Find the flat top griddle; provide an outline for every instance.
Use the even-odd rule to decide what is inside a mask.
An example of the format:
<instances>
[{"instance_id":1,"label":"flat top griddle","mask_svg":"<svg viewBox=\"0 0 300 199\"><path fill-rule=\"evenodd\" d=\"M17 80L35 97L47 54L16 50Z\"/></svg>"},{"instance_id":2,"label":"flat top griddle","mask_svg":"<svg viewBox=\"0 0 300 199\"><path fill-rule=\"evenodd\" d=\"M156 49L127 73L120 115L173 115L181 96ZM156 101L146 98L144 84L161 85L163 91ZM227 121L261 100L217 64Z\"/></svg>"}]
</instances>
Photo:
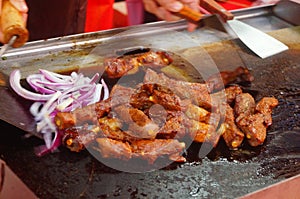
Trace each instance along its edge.
<instances>
[{"instance_id":1,"label":"flat top griddle","mask_svg":"<svg viewBox=\"0 0 300 199\"><path fill-rule=\"evenodd\" d=\"M253 148L245 146L235 151L228 150L224 143L220 144L204 158L200 159L197 154L201 144L192 144L188 150L189 158L188 162L184 164L172 164L165 168L156 171L145 173L127 173L118 171L108 167L99 162L86 151L79 153L73 153L62 146L58 152L41 157L34 156L33 148L43 143L37 136L25 137L26 130L30 132L35 128L27 118L26 111L30 104L10 94L15 104L19 109L15 112L23 115L17 125L10 125L14 121L1 118L0 149L0 156L37 196L41 198L184 198L236 198L300 173L300 81L299 77L300 67L300 28L272 15L273 5L246 11L262 15L241 19L253 25L254 19L274 24L271 29L269 25L265 30L289 46L290 50L263 60L257 57L251 52L237 39L230 39L229 35L223 32L212 29L205 24L197 32L189 33L184 31L184 22L154 24L155 27L167 26L181 31L185 34L189 34L199 42L199 52L204 50L209 55L220 70L232 69L242 65L250 69L255 78L252 84L245 87L257 100L264 96L275 96L279 101L279 106L273 111L273 124L268 130L268 135L265 144L259 147ZM1 70L5 76L14 68L20 68L24 76L37 71L41 67L62 72L66 68L78 68L82 57L89 54L93 45L110 42L111 35L120 33L124 30L118 29L113 32L107 31L30 43L22 49L10 51L5 61L1 63ZM86 66L95 64L95 59L85 59ZM2 95L9 93L9 89L1 87ZM187 49L197 50L197 47L193 46ZM125 36L121 34L119 38ZM162 43L167 41L162 39Z\"/></svg>"}]
</instances>

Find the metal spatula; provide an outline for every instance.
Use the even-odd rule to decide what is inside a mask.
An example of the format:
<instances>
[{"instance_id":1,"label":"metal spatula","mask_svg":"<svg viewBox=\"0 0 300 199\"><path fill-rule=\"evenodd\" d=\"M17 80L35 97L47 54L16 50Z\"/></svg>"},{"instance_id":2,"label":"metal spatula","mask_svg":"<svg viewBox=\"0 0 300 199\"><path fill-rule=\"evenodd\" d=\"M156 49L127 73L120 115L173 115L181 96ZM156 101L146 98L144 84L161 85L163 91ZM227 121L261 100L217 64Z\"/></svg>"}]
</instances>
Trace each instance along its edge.
<instances>
[{"instance_id":1,"label":"metal spatula","mask_svg":"<svg viewBox=\"0 0 300 199\"><path fill-rule=\"evenodd\" d=\"M279 41L267 34L253 27L235 19L234 20L234 15L225 9L223 7L213 0L200 0L200 6L210 12L219 14L227 23L245 45L261 58L266 58L273 55L280 53L288 49L288 46Z\"/></svg>"}]
</instances>

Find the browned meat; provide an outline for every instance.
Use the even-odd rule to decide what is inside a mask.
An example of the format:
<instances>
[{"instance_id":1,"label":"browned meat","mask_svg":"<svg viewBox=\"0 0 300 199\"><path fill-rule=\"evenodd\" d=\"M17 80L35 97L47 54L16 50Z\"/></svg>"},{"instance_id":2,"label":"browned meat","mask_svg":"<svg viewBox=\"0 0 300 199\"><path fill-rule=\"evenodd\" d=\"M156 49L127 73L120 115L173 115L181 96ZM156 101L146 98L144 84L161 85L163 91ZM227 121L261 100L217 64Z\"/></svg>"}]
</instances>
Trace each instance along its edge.
<instances>
[{"instance_id":1,"label":"browned meat","mask_svg":"<svg viewBox=\"0 0 300 199\"><path fill-rule=\"evenodd\" d=\"M151 93L149 93L146 89L142 89L145 87L143 86L141 86L136 92L131 95L130 100L130 105L135 108L137 108L142 110L149 109L154 103L152 99L151 101L150 95L151 97ZM148 86L146 87L151 87L149 86L153 84L147 84Z\"/></svg>"},{"instance_id":2,"label":"browned meat","mask_svg":"<svg viewBox=\"0 0 300 199\"><path fill-rule=\"evenodd\" d=\"M219 105L223 106L225 103L223 102L225 102L231 105L235 100L236 96L244 92L242 90L239 86L235 85L233 86L231 86L224 89L226 90L222 90L215 93L212 93L211 96L212 99L218 101Z\"/></svg>"},{"instance_id":3,"label":"browned meat","mask_svg":"<svg viewBox=\"0 0 300 199\"><path fill-rule=\"evenodd\" d=\"M193 104L189 104L185 113L188 118L195 120L200 122L209 123L211 113L203 108L200 107Z\"/></svg>"},{"instance_id":4,"label":"browned meat","mask_svg":"<svg viewBox=\"0 0 300 199\"><path fill-rule=\"evenodd\" d=\"M243 93L242 89L238 86L231 86L225 89L225 93L227 101L227 103L231 104L236 98L236 96L241 95L239 94Z\"/></svg>"},{"instance_id":5,"label":"browned meat","mask_svg":"<svg viewBox=\"0 0 300 199\"><path fill-rule=\"evenodd\" d=\"M123 160L128 160L132 158L132 151L131 147L128 142L123 142L118 140L114 140L109 138L97 138L96 141L98 145L98 146L94 148L98 151L99 151L103 158L115 158Z\"/></svg>"},{"instance_id":6,"label":"browned meat","mask_svg":"<svg viewBox=\"0 0 300 199\"><path fill-rule=\"evenodd\" d=\"M111 110L111 108L121 104L129 103L130 96L133 92L133 88L126 87L116 84L112 89L110 96L111 97L107 99L96 103L92 105L87 106L83 108L79 108L75 110L72 112L58 112L56 116L55 117L55 123L59 129L66 129L74 126L78 126L82 125L86 123L93 124L97 125L98 123L97 119L101 118L108 114Z\"/></svg>"},{"instance_id":7,"label":"browned meat","mask_svg":"<svg viewBox=\"0 0 300 199\"><path fill-rule=\"evenodd\" d=\"M263 144L264 141L266 137L266 127L264 124L264 115L259 113L255 113L257 114L250 115L243 117L239 117L237 121L237 124L240 129L244 132L248 141L251 146L257 146Z\"/></svg>"},{"instance_id":8,"label":"browned meat","mask_svg":"<svg viewBox=\"0 0 300 199\"><path fill-rule=\"evenodd\" d=\"M205 142L210 143L215 147L217 144L221 135L217 130L217 127L219 123L219 116L216 114L211 114L211 119L210 123L206 123L197 121L192 119L189 119L185 121L187 129L189 132L190 137L194 140L192 141L203 143Z\"/></svg>"},{"instance_id":9,"label":"browned meat","mask_svg":"<svg viewBox=\"0 0 300 199\"><path fill-rule=\"evenodd\" d=\"M250 115L254 113L255 111L255 101L253 97L248 93L243 93L241 94L236 96L234 109L235 113L235 115L239 116L239 115L243 114L244 115Z\"/></svg>"},{"instance_id":10,"label":"browned meat","mask_svg":"<svg viewBox=\"0 0 300 199\"><path fill-rule=\"evenodd\" d=\"M268 126L272 124L272 116L271 118L272 109L278 105L277 99L270 97L264 98L258 102L256 106L253 103L252 97L245 97L245 94L242 94L237 97L244 95L243 100L239 100L239 108L235 109L237 115L236 122L238 126L245 134L248 141L251 146L256 146L261 145L264 141L266 137L266 130Z\"/></svg>"},{"instance_id":11,"label":"browned meat","mask_svg":"<svg viewBox=\"0 0 300 199\"><path fill-rule=\"evenodd\" d=\"M179 81L168 77L162 73L158 73L148 68L144 77L144 83L149 84L158 84L169 89L175 94L179 96L182 100L186 99L190 99L193 103L202 107L210 109L212 107L209 93L208 88L206 84L194 83L183 81Z\"/></svg>"},{"instance_id":12,"label":"browned meat","mask_svg":"<svg viewBox=\"0 0 300 199\"><path fill-rule=\"evenodd\" d=\"M99 119L99 126L101 130L101 132L100 130L102 136L117 140L130 141L137 139L137 138L132 136L130 132L126 131L123 129L121 128L123 127L121 122L119 119L115 118L104 117Z\"/></svg>"},{"instance_id":13,"label":"browned meat","mask_svg":"<svg viewBox=\"0 0 300 199\"><path fill-rule=\"evenodd\" d=\"M107 138L97 138L98 147L94 149L99 151L104 158L116 158L124 160L128 160L132 158L140 158L146 160L152 165L158 157L168 156L170 160L178 162L186 162L185 158L181 154L185 148L185 144L177 140L169 139L144 140L135 141L130 144L127 142L123 142Z\"/></svg>"},{"instance_id":14,"label":"browned meat","mask_svg":"<svg viewBox=\"0 0 300 199\"><path fill-rule=\"evenodd\" d=\"M179 114L175 116L168 119L159 131L157 135L157 138L162 139L168 139L181 138L185 136L186 132L186 128L183 123L184 121L182 113L180 116Z\"/></svg>"},{"instance_id":15,"label":"browned meat","mask_svg":"<svg viewBox=\"0 0 300 199\"><path fill-rule=\"evenodd\" d=\"M74 126L78 126L82 125L86 123L97 125L97 119L102 117L106 115L110 111L111 107L110 98L109 99L102 101L92 105L87 106L83 108L79 108L72 112L58 112L55 117L54 119L56 124L59 129L66 129Z\"/></svg>"},{"instance_id":16,"label":"browned meat","mask_svg":"<svg viewBox=\"0 0 300 199\"><path fill-rule=\"evenodd\" d=\"M147 160L150 164L154 163L157 158L159 157L168 156L170 160L177 162L185 162L186 160L181 154L183 151L185 147L185 143L179 141L175 139L156 139L154 140L139 140L131 143L132 150L133 152L133 156L139 158Z\"/></svg>"},{"instance_id":17,"label":"browned meat","mask_svg":"<svg viewBox=\"0 0 300 199\"><path fill-rule=\"evenodd\" d=\"M209 89L210 92L216 91L222 89L224 89L226 85L235 81L238 79L242 80L240 81L245 81L250 82L254 80L254 78L250 73L248 69L243 67L239 67L232 71L223 71L218 74L212 75L212 76L208 78L207 82Z\"/></svg>"},{"instance_id":18,"label":"browned meat","mask_svg":"<svg viewBox=\"0 0 300 199\"><path fill-rule=\"evenodd\" d=\"M227 146L230 148L237 148L242 144L244 137L244 132L243 134L237 126L236 127L235 121L234 112L232 108L227 104L226 107L226 111L225 120L221 127L223 132L222 131L222 136L225 141Z\"/></svg>"},{"instance_id":19,"label":"browned meat","mask_svg":"<svg viewBox=\"0 0 300 199\"><path fill-rule=\"evenodd\" d=\"M181 102L180 98L176 95L169 89L160 85L156 84L143 84L138 90L136 93L131 96L130 103L133 107L144 110L145 109L149 108L154 104L158 104L162 105L165 109L175 111L181 110L181 107L180 102Z\"/></svg>"},{"instance_id":20,"label":"browned meat","mask_svg":"<svg viewBox=\"0 0 300 199\"><path fill-rule=\"evenodd\" d=\"M107 73L108 77L113 78L119 78L127 74L132 74L136 72L140 66L155 67L162 67L168 65L173 62L173 61L169 55L165 52L155 52L151 51L145 53L133 55L127 55L115 58L109 58L104 61L104 65L106 73Z\"/></svg>"},{"instance_id":21,"label":"browned meat","mask_svg":"<svg viewBox=\"0 0 300 199\"><path fill-rule=\"evenodd\" d=\"M128 127L129 132L133 132L132 136L138 138L154 139L155 138L157 134L159 129L158 125L153 122L144 112L138 109L134 108L130 108L124 105L122 105L115 108L114 111L119 115L120 119L124 121Z\"/></svg>"},{"instance_id":22,"label":"browned meat","mask_svg":"<svg viewBox=\"0 0 300 199\"><path fill-rule=\"evenodd\" d=\"M89 129L85 127L80 127L67 129L64 133L64 135L62 139L62 143L68 148L72 151L78 152L82 150L93 141L95 140L95 139L98 135L99 129L100 131L99 127L96 126L91 129Z\"/></svg>"},{"instance_id":23,"label":"browned meat","mask_svg":"<svg viewBox=\"0 0 300 199\"><path fill-rule=\"evenodd\" d=\"M256 107L256 111L263 114L264 116L264 121L266 126L270 126L272 123L272 109L278 105L278 100L276 98L272 97L264 97L257 103Z\"/></svg>"}]
</instances>

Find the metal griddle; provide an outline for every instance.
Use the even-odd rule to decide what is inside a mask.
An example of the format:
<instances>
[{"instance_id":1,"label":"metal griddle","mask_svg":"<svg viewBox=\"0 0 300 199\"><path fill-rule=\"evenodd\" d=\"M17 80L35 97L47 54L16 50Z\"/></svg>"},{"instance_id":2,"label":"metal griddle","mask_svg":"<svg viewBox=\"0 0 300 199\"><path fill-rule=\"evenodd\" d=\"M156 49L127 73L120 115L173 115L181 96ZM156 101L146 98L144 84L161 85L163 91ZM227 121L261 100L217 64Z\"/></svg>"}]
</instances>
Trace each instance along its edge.
<instances>
[{"instance_id":1,"label":"metal griddle","mask_svg":"<svg viewBox=\"0 0 300 199\"><path fill-rule=\"evenodd\" d=\"M62 147L55 153L39 158L34 155L33 148L43 143L35 132L33 121L26 111L31 103L17 97L5 86L0 87L1 94L0 111L1 126L0 139L0 156L37 196L41 198L236 198L296 175L300 173L300 49L300 27L291 20L284 20L282 10L288 11L289 2L284 2L278 5L271 5L234 11L234 14L241 20L269 33L290 47L288 51L263 60L257 57L239 41L223 31L215 29L213 25L220 22L214 17L208 17L197 31L190 33L185 31L186 25L185 21L170 23L160 22L138 26L138 31L132 31L127 28L118 29L51 39L44 41L31 42L19 49L11 49L6 55L6 60L0 61L0 68L5 80L13 68L17 68L21 70L23 77L36 72L40 68L62 72L70 70L83 70L82 66L87 67L94 66L101 62L101 58L91 55L96 46L102 46L103 53L114 54L116 49L126 47L126 43L122 44L114 41L127 40L132 35L138 36L142 34L147 42L148 35L158 35L157 42L162 48L167 45L175 51L187 50L193 52L199 52L199 62L211 64L211 60L201 59L201 52L209 56L220 70L233 69L241 65L249 68L256 79L252 84L244 87L258 100L264 96L275 96L280 102L273 115L273 124L269 130L266 143L259 147L253 148L245 146L236 151L230 151L221 143L204 158L200 159L197 154L200 144L194 144L188 149L189 161L184 164L173 164L163 169L151 172L136 174L121 172L107 167L98 161L86 151L79 153L73 153ZM165 35L165 29L178 31L176 42L167 44L171 39L170 34ZM147 44L133 38L131 46L147 46ZM194 39L193 44L179 43L187 40L181 35L187 35ZM27 132L36 135L29 138ZM291 4L296 6L300 4Z\"/></svg>"}]
</instances>

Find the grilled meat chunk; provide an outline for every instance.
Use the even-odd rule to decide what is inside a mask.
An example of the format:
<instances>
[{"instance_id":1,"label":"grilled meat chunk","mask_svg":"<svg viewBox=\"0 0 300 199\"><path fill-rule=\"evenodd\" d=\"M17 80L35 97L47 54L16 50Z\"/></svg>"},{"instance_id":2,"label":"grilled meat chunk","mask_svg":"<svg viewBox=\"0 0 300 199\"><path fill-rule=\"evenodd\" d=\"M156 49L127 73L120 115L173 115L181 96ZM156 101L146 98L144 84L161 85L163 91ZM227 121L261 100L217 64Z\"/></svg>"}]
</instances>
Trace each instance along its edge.
<instances>
[{"instance_id":1,"label":"grilled meat chunk","mask_svg":"<svg viewBox=\"0 0 300 199\"><path fill-rule=\"evenodd\" d=\"M242 93L243 93L242 89L238 86L231 86L225 89L225 91L226 99L228 104L231 104L236 98L236 97Z\"/></svg>"},{"instance_id":2,"label":"grilled meat chunk","mask_svg":"<svg viewBox=\"0 0 300 199\"><path fill-rule=\"evenodd\" d=\"M212 144L215 147L217 144L219 140L221 135L217 130L218 125L220 120L220 116L218 114L214 113L215 114L211 114L210 122L208 123L200 122L192 119L188 119L184 121L189 132L189 136L196 142L204 143L205 142Z\"/></svg>"},{"instance_id":3,"label":"grilled meat chunk","mask_svg":"<svg viewBox=\"0 0 300 199\"><path fill-rule=\"evenodd\" d=\"M157 158L159 157L168 156L170 160L177 162L186 162L185 158L181 155L185 147L185 143L179 141L175 139L156 139L154 140L139 140L131 143L132 150L133 152L133 156L147 160L150 164L154 163Z\"/></svg>"},{"instance_id":4,"label":"grilled meat chunk","mask_svg":"<svg viewBox=\"0 0 300 199\"><path fill-rule=\"evenodd\" d=\"M256 107L256 111L263 114L264 116L264 121L266 126L270 126L272 123L272 112L273 108L277 106L278 104L278 100L276 98L272 97L264 97L257 103Z\"/></svg>"},{"instance_id":5,"label":"grilled meat chunk","mask_svg":"<svg viewBox=\"0 0 300 199\"><path fill-rule=\"evenodd\" d=\"M253 97L248 93L243 93L241 94L236 96L234 110L236 115L239 116L242 114L243 115L250 115L254 113L255 111L255 101Z\"/></svg>"},{"instance_id":6,"label":"grilled meat chunk","mask_svg":"<svg viewBox=\"0 0 300 199\"><path fill-rule=\"evenodd\" d=\"M109 99L87 106L83 108L79 108L75 110L72 112L58 112L54 118L56 126L60 129L65 129L73 127L82 125L86 123L93 124L97 125L97 119L102 117L106 115L110 110L111 109L110 98Z\"/></svg>"},{"instance_id":7,"label":"grilled meat chunk","mask_svg":"<svg viewBox=\"0 0 300 199\"><path fill-rule=\"evenodd\" d=\"M75 127L65 130L62 140L62 143L68 148L72 151L77 152L78 152L86 148L86 146L90 144L91 142L95 140L98 135L99 129L100 131L99 127L95 126L92 127L94 128L90 128L90 129L85 126L81 127L79 127L75 128Z\"/></svg>"},{"instance_id":8,"label":"grilled meat chunk","mask_svg":"<svg viewBox=\"0 0 300 199\"><path fill-rule=\"evenodd\" d=\"M210 109L212 107L209 93L208 88L206 84L194 83L182 81L175 80L168 77L162 73L159 74L154 71L148 68L144 77L144 83L149 84L158 84L162 86L163 87L169 88L172 92L181 98L182 100L187 99L191 100L191 101L197 105Z\"/></svg>"},{"instance_id":9,"label":"grilled meat chunk","mask_svg":"<svg viewBox=\"0 0 300 199\"><path fill-rule=\"evenodd\" d=\"M225 120L221 128L223 128L222 136L225 141L227 146L230 148L238 148L241 144L243 141L244 137L244 133L240 131L240 129L236 126L235 122L234 111L227 103L226 105L226 111Z\"/></svg>"},{"instance_id":10,"label":"grilled meat chunk","mask_svg":"<svg viewBox=\"0 0 300 199\"><path fill-rule=\"evenodd\" d=\"M95 147L96 150L100 152L101 156L104 158L117 158L123 160L128 160L132 158L132 151L131 147L128 142L123 142L121 141L108 138L98 138L96 139L97 145L97 147Z\"/></svg>"},{"instance_id":11,"label":"grilled meat chunk","mask_svg":"<svg viewBox=\"0 0 300 199\"><path fill-rule=\"evenodd\" d=\"M124 105L122 105L115 108L114 111L119 115L120 119L124 121L128 127L129 132L133 132L132 136L138 138L150 139L154 139L159 129L158 125L153 122L144 112L138 109L134 108L130 108Z\"/></svg>"},{"instance_id":12,"label":"grilled meat chunk","mask_svg":"<svg viewBox=\"0 0 300 199\"><path fill-rule=\"evenodd\" d=\"M208 78L207 82L209 89L210 92L218 91L219 90L224 89L226 85L234 82L238 80L241 81L243 81L250 82L254 80L254 78L250 73L248 69L243 67L239 67L232 71L222 71L218 74L213 75Z\"/></svg>"},{"instance_id":13,"label":"grilled meat chunk","mask_svg":"<svg viewBox=\"0 0 300 199\"><path fill-rule=\"evenodd\" d=\"M200 107L193 104L189 104L186 111L185 112L186 116L189 118L200 122L209 123L211 113L205 109Z\"/></svg>"},{"instance_id":14,"label":"grilled meat chunk","mask_svg":"<svg viewBox=\"0 0 300 199\"><path fill-rule=\"evenodd\" d=\"M113 88L111 92L110 97L107 99L85 107L83 108L79 108L75 110L72 112L58 112L56 116L55 117L55 123L59 129L65 129L70 128L74 126L78 126L82 125L86 123L97 125L98 123L98 119L103 117L107 115L111 110L111 108L121 104L129 103L130 96L133 92L134 88L125 87L117 84Z\"/></svg>"},{"instance_id":15,"label":"grilled meat chunk","mask_svg":"<svg viewBox=\"0 0 300 199\"><path fill-rule=\"evenodd\" d=\"M186 128L184 125L184 115L182 114L176 114L176 115L168 119L160 129L156 137L160 139L166 139L183 138L186 134Z\"/></svg>"},{"instance_id":16,"label":"grilled meat chunk","mask_svg":"<svg viewBox=\"0 0 300 199\"><path fill-rule=\"evenodd\" d=\"M174 111L173 110L177 111L181 110L181 106L180 105L181 101L179 97L176 95L168 88L158 84L142 84L138 90L135 94L131 95L130 103L133 107L144 110L145 109L149 108L154 104L158 104L162 105L165 109Z\"/></svg>"},{"instance_id":17,"label":"grilled meat chunk","mask_svg":"<svg viewBox=\"0 0 300 199\"><path fill-rule=\"evenodd\" d=\"M243 131L246 136L247 140L248 138L248 143L252 146L257 146L263 144L264 141L266 137L266 127L264 124L264 115L259 113L257 113L255 114L246 116L238 118L237 123L238 127Z\"/></svg>"},{"instance_id":18,"label":"grilled meat chunk","mask_svg":"<svg viewBox=\"0 0 300 199\"><path fill-rule=\"evenodd\" d=\"M122 122L117 118L103 117L98 120L100 129L101 136L117 140L126 141L131 141L137 139L137 138L132 136L132 133L124 130Z\"/></svg>"},{"instance_id":19,"label":"grilled meat chunk","mask_svg":"<svg viewBox=\"0 0 300 199\"><path fill-rule=\"evenodd\" d=\"M131 143L118 141L108 138L97 138L96 140L98 144L97 150L101 153L102 157L107 158L116 158L124 160L128 160L132 158L138 158L146 160L152 165L158 157L168 156L170 160L178 162L186 162L185 158L181 154L185 148L185 144L177 140L169 139L142 140L135 141Z\"/></svg>"},{"instance_id":20,"label":"grilled meat chunk","mask_svg":"<svg viewBox=\"0 0 300 199\"><path fill-rule=\"evenodd\" d=\"M109 78L119 78L127 74L132 74L138 71L138 68L141 66L154 67L152 68L166 66L173 62L171 58L168 53L160 51L157 52L151 51L148 52L134 55L125 55L120 57L114 58L116 57L105 59L104 64L105 70Z\"/></svg>"},{"instance_id":21,"label":"grilled meat chunk","mask_svg":"<svg viewBox=\"0 0 300 199\"><path fill-rule=\"evenodd\" d=\"M272 109L278 105L277 99L269 97L264 98L258 102L256 106L253 103L252 97L246 96L244 93L242 99L235 102L238 103L238 107L239 108L235 109L237 115L236 122L238 126L245 134L248 141L251 146L256 146L261 145L264 141L266 137L266 130L268 126L272 124L272 119L271 115Z\"/></svg>"}]
</instances>

